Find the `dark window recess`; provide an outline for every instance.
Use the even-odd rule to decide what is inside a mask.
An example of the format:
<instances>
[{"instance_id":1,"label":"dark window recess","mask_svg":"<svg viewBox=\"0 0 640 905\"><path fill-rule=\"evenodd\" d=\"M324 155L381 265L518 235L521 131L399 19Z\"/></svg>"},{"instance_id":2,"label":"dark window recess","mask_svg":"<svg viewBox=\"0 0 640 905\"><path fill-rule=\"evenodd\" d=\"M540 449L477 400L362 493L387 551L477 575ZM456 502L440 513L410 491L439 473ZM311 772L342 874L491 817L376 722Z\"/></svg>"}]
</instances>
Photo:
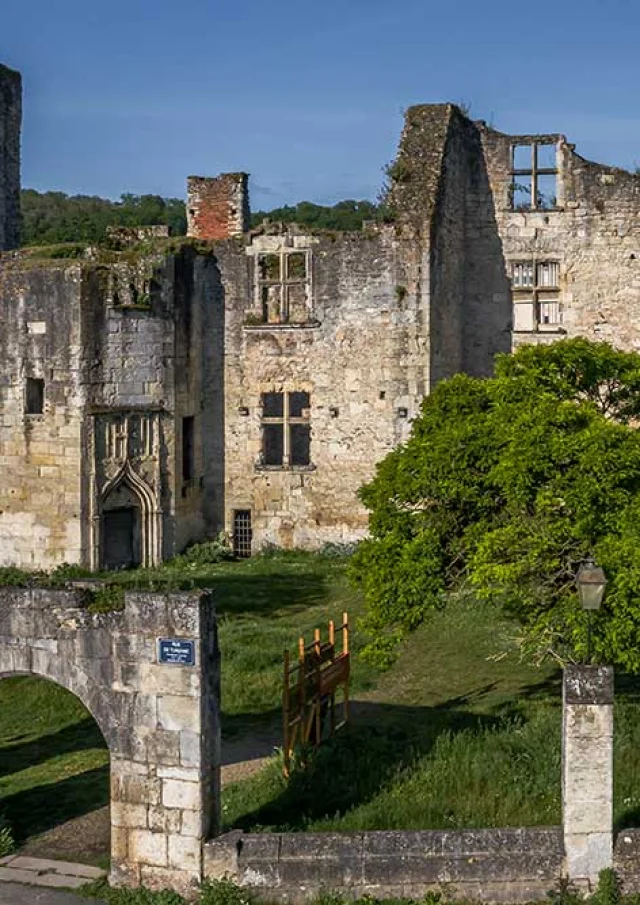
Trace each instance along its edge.
<instances>
[{"instance_id":1,"label":"dark window recess","mask_svg":"<svg viewBox=\"0 0 640 905\"><path fill-rule=\"evenodd\" d=\"M310 425L306 424L290 424L291 449L290 456L292 466L298 465L302 466L310 464Z\"/></svg>"},{"instance_id":2,"label":"dark window recess","mask_svg":"<svg viewBox=\"0 0 640 905\"><path fill-rule=\"evenodd\" d=\"M282 465L284 453L284 425L282 424L265 424L263 427L263 441L264 465Z\"/></svg>"},{"instance_id":3,"label":"dark window recess","mask_svg":"<svg viewBox=\"0 0 640 905\"><path fill-rule=\"evenodd\" d=\"M284 394L280 393L270 392L262 395L263 418L284 418Z\"/></svg>"},{"instance_id":4,"label":"dark window recess","mask_svg":"<svg viewBox=\"0 0 640 905\"><path fill-rule=\"evenodd\" d=\"M194 439L194 416L183 417L182 424L182 473L183 481L190 481L194 478L195 472Z\"/></svg>"},{"instance_id":5,"label":"dark window recess","mask_svg":"<svg viewBox=\"0 0 640 905\"><path fill-rule=\"evenodd\" d=\"M289 394L289 418L299 418L308 417L308 410L310 406L310 395L306 392L293 392Z\"/></svg>"},{"instance_id":6,"label":"dark window recess","mask_svg":"<svg viewBox=\"0 0 640 905\"><path fill-rule=\"evenodd\" d=\"M35 415L44 413L44 380L36 378L27 378L26 387L25 413Z\"/></svg>"},{"instance_id":7,"label":"dark window recess","mask_svg":"<svg viewBox=\"0 0 640 905\"><path fill-rule=\"evenodd\" d=\"M235 556L239 558L247 558L251 556L252 533L251 516L251 512L247 510L235 510L233 517L233 551Z\"/></svg>"},{"instance_id":8,"label":"dark window recess","mask_svg":"<svg viewBox=\"0 0 640 905\"><path fill-rule=\"evenodd\" d=\"M311 433L309 420L310 410L310 393L303 391L296 391L285 394L273 392L262 394L262 461L264 465L285 467L296 466L308 466L310 462L310 439Z\"/></svg>"}]
</instances>

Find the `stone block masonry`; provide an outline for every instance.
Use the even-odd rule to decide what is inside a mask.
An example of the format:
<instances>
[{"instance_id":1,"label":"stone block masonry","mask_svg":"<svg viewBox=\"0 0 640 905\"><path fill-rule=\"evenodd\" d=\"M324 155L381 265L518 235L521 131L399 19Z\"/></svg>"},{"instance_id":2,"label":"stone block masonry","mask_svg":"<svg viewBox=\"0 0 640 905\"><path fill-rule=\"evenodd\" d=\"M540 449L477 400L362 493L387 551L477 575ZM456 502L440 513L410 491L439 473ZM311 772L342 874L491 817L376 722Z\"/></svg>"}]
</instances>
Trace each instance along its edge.
<instances>
[{"instance_id":1,"label":"stone block masonry","mask_svg":"<svg viewBox=\"0 0 640 905\"><path fill-rule=\"evenodd\" d=\"M565 668L563 688L564 703L563 716L563 818L567 873L574 879L595 883L600 870L611 867L613 862L613 669L609 667L572 665Z\"/></svg>"},{"instance_id":2,"label":"stone block masonry","mask_svg":"<svg viewBox=\"0 0 640 905\"><path fill-rule=\"evenodd\" d=\"M230 833L204 846L204 874L210 877L231 876L263 900L297 904L311 900L323 890L332 890L354 898L369 895L379 898L394 897L418 898L446 886L448 896L495 902L524 902L544 898L563 870L562 832L558 827L496 830L387 832L296 834L254 834Z\"/></svg>"},{"instance_id":3,"label":"stone block masonry","mask_svg":"<svg viewBox=\"0 0 640 905\"><path fill-rule=\"evenodd\" d=\"M85 609L81 590L11 589L0 589L0 678L17 674L33 674L54 681L75 694L86 706L101 729L111 755L111 881L114 885L172 887L186 893L202 878L202 842L217 832L219 808L219 659L213 602L208 594L188 593L169 594L127 593L123 612L93 615ZM159 643L161 637L194 643L195 666L159 662Z\"/></svg>"},{"instance_id":4,"label":"stone block masonry","mask_svg":"<svg viewBox=\"0 0 640 905\"><path fill-rule=\"evenodd\" d=\"M16 248L19 242L20 202L20 142L22 111L22 90L20 74L0 64L0 251Z\"/></svg>"}]
</instances>

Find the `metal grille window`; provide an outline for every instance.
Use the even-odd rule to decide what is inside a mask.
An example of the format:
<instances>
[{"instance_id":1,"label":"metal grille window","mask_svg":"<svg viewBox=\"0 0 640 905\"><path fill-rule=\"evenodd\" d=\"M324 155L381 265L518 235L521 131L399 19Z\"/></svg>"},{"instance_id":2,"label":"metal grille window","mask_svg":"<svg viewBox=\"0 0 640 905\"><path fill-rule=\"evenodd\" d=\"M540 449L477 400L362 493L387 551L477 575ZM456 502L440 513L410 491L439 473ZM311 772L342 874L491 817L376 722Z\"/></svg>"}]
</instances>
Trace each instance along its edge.
<instances>
[{"instance_id":1,"label":"metal grille window","mask_svg":"<svg viewBox=\"0 0 640 905\"><path fill-rule=\"evenodd\" d=\"M531 332L558 329L563 321L562 307L559 296L559 263L555 261L544 261L538 262L527 261L512 263L512 281L514 308L514 331L519 332Z\"/></svg>"},{"instance_id":2,"label":"metal grille window","mask_svg":"<svg viewBox=\"0 0 640 905\"><path fill-rule=\"evenodd\" d=\"M557 176L556 145L552 142L534 142L524 144L517 144L512 147L512 178L510 190L512 209L516 211L533 210L547 210L557 207Z\"/></svg>"},{"instance_id":3,"label":"metal grille window","mask_svg":"<svg viewBox=\"0 0 640 905\"><path fill-rule=\"evenodd\" d=\"M264 465L277 467L306 466L310 464L310 424L309 420L310 396L308 392L295 391L286 393L280 392L269 392L262 394L262 460Z\"/></svg>"},{"instance_id":4,"label":"metal grille window","mask_svg":"<svg viewBox=\"0 0 640 905\"><path fill-rule=\"evenodd\" d=\"M309 320L309 302L308 255L307 251L284 250L276 253L261 254L257 256L257 288L259 309L264 323L302 323Z\"/></svg>"},{"instance_id":5,"label":"metal grille window","mask_svg":"<svg viewBox=\"0 0 640 905\"><path fill-rule=\"evenodd\" d=\"M247 558L251 556L252 538L252 532L251 511L247 510L235 510L233 514L233 551L235 556L239 558Z\"/></svg>"}]
</instances>

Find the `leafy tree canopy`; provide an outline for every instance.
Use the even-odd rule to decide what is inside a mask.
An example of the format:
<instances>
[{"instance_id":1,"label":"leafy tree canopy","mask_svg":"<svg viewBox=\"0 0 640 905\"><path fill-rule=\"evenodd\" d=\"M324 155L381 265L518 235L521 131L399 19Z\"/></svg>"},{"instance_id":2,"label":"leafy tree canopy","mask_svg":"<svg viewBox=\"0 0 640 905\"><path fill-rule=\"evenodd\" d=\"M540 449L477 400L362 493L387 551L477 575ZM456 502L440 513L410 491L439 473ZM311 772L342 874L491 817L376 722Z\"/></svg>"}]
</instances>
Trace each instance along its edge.
<instances>
[{"instance_id":1,"label":"leafy tree canopy","mask_svg":"<svg viewBox=\"0 0 640 905\"><path fill-rule=\"evenodd\" d=\"M76 195L70 196L62 192L40 193L31 189L21 191L22 241L23 246L45 245L72 242L96 243L104 238L108 226L140 226L162 224L169 225L172 235L186 235L186 215L184 202L180 199L149 195L122 194L118 202L94 196ZM370 201L344 200L332 206L323 206L304 201L294 205L253 213L251 220L252 227L260 225L265 218L278 222L293 222L312 228L350 231L362 229L363 221L375 219L379 216L379 208Z\"/></svg>"},{"instance_id":2,"label":"leafy tree canopy","mask_svg":"<svg viewBox=\"0 0 640 905\"><path fill-rule=\"evenodd\" d=\"M497 359L495 376L484 380L460 374L439 384L424 402L407 443L387 456L378 466L375 478L360 493L371 514L371 537L357 548L351 572L365 593L372 641L368 651L381 659L392 657L395 643L437 608L446 606L447 594L463 581L471 585L480 605L499 605L520 624L519 639L524 651L537 655L551 654L563 660L586 656L586 614L581 610L575 587L575 574L580 561L591 552L604 568L609 582L602 610L593 615L593 649L596 658L634 672L640 670L640 435L634 426L640 413L640 354L619 352L609 345L575 338L544 346L531 346Z\"/></svg>"},{"instance_id":3,"label":"leafy tree canopy","mask_svg":"<svg viewBox=\"0 0 640 905\"><path fill-rule=\"evenodd\" d=\"M362 229L363 220L374 220L378 218L379 210L375 203L365 200L344 200L332 206L324 206L305 201L292 206L287 205L268 211L258 211L252 214L251 222L254 227L260 225L265 218L278 222L291 222L317 229L323 229L352 231Z\"/></svg>"},{"instance_id":4,"label":"leafy tree canopy","mask_svg":"<svg viewBox=\"0 0 640 905\"><path fill-rule=\"evenodd\" d=\"M184 235L186 231L186 217L184 201L177 199L166 199L156 195L143 195L123 194L118 202L94 196L75 195L69 196L61 192L40 193L31 189L21 191L22 245L44 245L68 242L80 242L95 243L104 238L108 225L135 226L166 224L173 235Z\"/></svg>"}]
</instances>

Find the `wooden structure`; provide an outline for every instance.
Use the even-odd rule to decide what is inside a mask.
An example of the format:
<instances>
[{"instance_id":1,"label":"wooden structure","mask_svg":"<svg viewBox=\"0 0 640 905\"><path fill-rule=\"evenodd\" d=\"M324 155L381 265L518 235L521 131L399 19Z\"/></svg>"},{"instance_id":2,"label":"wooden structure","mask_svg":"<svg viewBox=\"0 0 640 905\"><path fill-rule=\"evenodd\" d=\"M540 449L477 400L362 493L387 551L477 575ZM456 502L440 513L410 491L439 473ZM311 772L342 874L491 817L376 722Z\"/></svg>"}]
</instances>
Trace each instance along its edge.
<instances>
[{"instance_id":1,"label":"wooden structure","mask_svg":"<svg viewBox=\"0 0 640 905\"><path fill-rule=\"evenodd\" d=\"M320 629L315 629L313 642L306 644L303 636L299 640L297 661L293 661L287 649L284 653L283 727L284 733L284 772L287 777L290 773L292 756L295 750L310 745L317 748L322 741L331 736L349 720L349 697L350 663L348 614L344 612L342 624L337 629L333 621L328 622L328 640L322 640ZM342 714L338 722L336 695L342 689ZM341 633L341 653L336 646L336 635Z\"/></svg>"}]
</instances>

